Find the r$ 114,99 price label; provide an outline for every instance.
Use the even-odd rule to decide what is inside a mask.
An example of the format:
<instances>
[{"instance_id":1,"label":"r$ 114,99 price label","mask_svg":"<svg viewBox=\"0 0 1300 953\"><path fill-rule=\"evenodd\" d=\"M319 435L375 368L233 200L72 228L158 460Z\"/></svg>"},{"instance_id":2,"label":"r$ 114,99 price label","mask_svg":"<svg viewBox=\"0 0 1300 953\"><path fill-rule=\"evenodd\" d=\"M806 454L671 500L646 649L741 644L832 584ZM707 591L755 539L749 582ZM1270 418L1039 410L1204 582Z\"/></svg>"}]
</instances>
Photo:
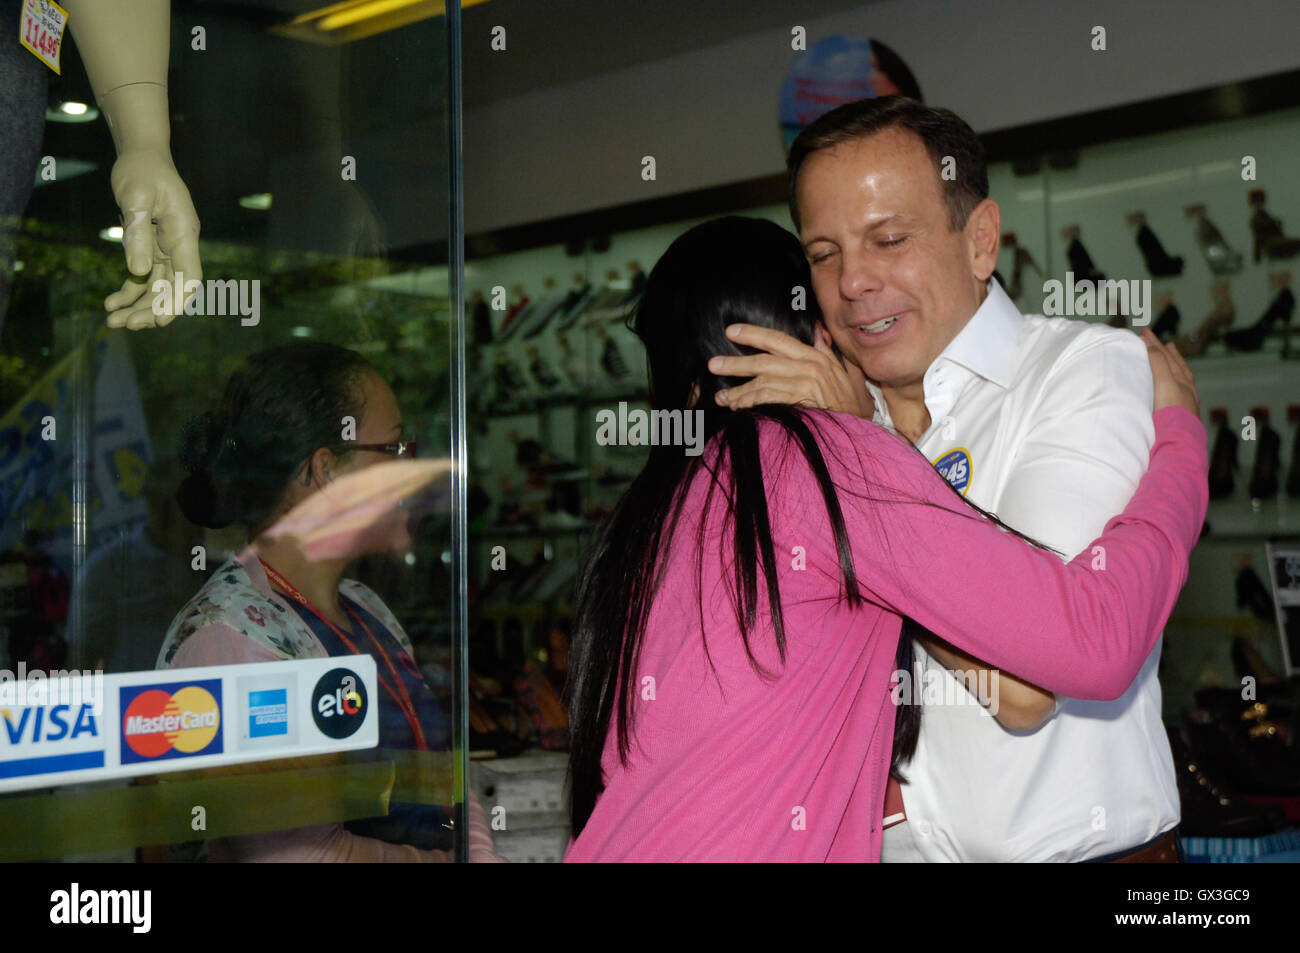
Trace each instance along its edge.
<instances>
[{"instance_id":1,"label":"r$ 114,99 price label","mask_svg":"<svg viewBox=\"0 0 1300 953\"><path fill-rule=\"evenodd\" d=\"M21 44L57 73L60 73L60 55L64 29L68 15L54 0L24 0L19 27Z\"/></svg>"}]
</instances>

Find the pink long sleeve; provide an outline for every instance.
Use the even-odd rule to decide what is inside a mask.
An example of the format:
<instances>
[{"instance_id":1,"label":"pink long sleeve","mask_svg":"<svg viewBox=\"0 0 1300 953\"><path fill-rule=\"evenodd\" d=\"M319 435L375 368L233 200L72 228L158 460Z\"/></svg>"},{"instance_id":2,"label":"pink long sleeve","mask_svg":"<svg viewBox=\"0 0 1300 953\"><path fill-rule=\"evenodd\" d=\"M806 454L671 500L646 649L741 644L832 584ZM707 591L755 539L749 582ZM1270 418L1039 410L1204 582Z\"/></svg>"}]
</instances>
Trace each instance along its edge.
<instances>
[{"instance_id":1,"label":"pink long sleeve","mask_svg":"<svg viewBox=\"0 0 1300 953\"><path fill-rule=\"evenodd\" d=\"M1170 408L1155 415L1156 440L1150 470L1124 515L1111 521L1101 539L1106 569L1092 569L1092 546L1070 565L1000 530L956 497L925 458L900 438L866 421L834 414L809 413L835 484L859 585L869 604L853 607L840 597L839 559L822 495L802 454L776 423L760 423L760 456L781 593L786 645L779 652L765 604L746 645L728 591L734 580L733 529L725 518L726 468L712 497L710 476L702 470L686 494L681 523L671 541L637 661L634 742L624 764L611 722L602 759L605 789L566 854L566 861L858 861L879 859L880 821L895 714L889 690L902 612L980 658L1076 699L1117 697L1129 685L1157 637L1186 575L1186 559L1202 525L1207 498L1205 431L1190 412Z\"/></svg>"},{"instance_id":2,"label":"pink long sleeve","mask_svg":"<svg viewBox=\"0 0 1300 953\"><path fill-rule=\"evenodd\" d=\"M1050 552L1033 549L964 505L920 454L901 439L863 421L838 415L819 427L829 467L837 485L862 590L882 606L912 618L965 651L1046 688L1075 698L1114 699L1127 689L1157 640L1187 576L1187 558L1200 533L1208 501L1206 439L1202 423L1185 408L1165 408L1154 415L1156 436L1149 469L1125 511L1107 524L1103 534L1067 565ZM839 571L834 549L824 531L808 539L809 564L833 575ZM819 494L807 493L799 501L803 510L823 508ZM827 522L806 511L809 526Z\"/></svg>"}]
</instances>

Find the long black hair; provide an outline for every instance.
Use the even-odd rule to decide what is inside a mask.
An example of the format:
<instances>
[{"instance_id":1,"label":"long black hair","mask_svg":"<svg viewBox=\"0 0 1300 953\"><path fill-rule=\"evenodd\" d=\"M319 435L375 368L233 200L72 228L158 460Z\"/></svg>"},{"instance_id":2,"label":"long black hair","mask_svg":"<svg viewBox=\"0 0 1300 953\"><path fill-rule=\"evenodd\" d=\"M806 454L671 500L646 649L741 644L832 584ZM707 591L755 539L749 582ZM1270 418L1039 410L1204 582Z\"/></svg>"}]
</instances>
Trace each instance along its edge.
<instances>
[{"instance_id":1,"label":"long black hair","mask_svg":"<svg viewBox=\"0 0 1300 953\"><path fill-rule=\"evenodd\" d=\"M762 584L780 660L785 661L786 633L781 609L776 560L759 449L759 422L764 419L780 426L803 455L815 479L828 516L838 558L842 598L851 606L863 603L838 494L808 416L798 407L768 404L737 412L716 405L715 393L745 381L718 377L706 369L711 356L755 353L726 339L726 325L741 322L775 328L811 346L820 318L803 249L791 233L772 222L731 216L699 224L676 239L653 268L630 324L646 348L653 408L702 410L706 451L698 456L685 455L681 446L652 445L647 463L620 500L593 545L579 581L569 680L571 824L574 837L583 829L605 784L600 762L612 718L616 720L619 757L625 765L630 754L636 661L660 579L663 553L676 528L688 485L703 466L711 477L703 508L708 510L717 492L725 504L734 555L729 594L747 654L759 675L769 675L755 658L749 639L758 621ZM919 727L919 706L904 706L896 720L894 770L911 754ZM697 568L703 568L705 521L700 521L696 539ZM910 638L903 638L898 660L910 659Z\"/></svg>"},{"instance_id":2,"label":"long black hair","mask_svg":"<svg viewBox=\"0 0 1300 953\"><path fill-rule=\"evenodd\" d=\"M197 525L217 529L236 523L256 527L274 513L295 473L318 448L339 445L342 418L349 415L359 422L363 413L362 378L375 369L360 353L325 342L297 341L264 350L246 358L246 366L232 374L216 407L190 420L181 436L180 461L189 472L175 496L185 516Z\"/></svg>"}]
</instances>

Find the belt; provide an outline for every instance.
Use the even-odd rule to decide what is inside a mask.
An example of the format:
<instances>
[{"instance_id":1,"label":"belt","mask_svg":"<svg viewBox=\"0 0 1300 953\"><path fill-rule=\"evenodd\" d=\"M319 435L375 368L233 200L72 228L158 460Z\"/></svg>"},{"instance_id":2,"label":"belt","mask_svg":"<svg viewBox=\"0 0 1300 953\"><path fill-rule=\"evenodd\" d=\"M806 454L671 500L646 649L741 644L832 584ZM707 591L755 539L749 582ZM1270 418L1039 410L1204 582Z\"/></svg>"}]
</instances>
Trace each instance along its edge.
<instances>
[{"instance_id":1,"label":"belt","mask_svg":"<svg viewBox=\"0 0 1300 953\"><path fill-rule=\"evenodd\" d=\"M1157 838L1128 852L1123 852L1090 859L1090 862L1131 863L1181 863L1181 853L1179 849L1175 832L1171 830Z\"/></svg>"}]
</instances>

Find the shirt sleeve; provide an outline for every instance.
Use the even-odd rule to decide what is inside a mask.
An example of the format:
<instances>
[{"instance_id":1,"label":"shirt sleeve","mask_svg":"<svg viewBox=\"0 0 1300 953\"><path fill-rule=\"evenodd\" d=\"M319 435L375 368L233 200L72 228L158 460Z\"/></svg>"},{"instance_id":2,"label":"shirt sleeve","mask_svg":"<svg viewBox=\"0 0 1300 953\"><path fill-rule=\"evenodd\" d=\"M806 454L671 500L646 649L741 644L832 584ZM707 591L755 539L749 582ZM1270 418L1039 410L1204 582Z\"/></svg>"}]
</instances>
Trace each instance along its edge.
<instances>
[{"instance_id":1,"label":"shirt sleeve","mask_svg":"<svg viewBox=\"0 0 1300 953\"><path fill-rule=\"evenodd\" d=\"M1015 449L1010 476L999 497L997 516L1014 528L1072 559L1101 533L1108 519L1123 511L1147 468L1154 435L1152 415L1153 383L1144 344L1134 335L1100 327L1054 366L1028 418L1030 426ZM1063 700L1057 695L1057 711Z\"/></svg>"},{"instance_id":2,"label":"shirt sleeve","mask_svg":"<svg viewBox=\"0 0 1300 953\"><path fill-rule=\"evenodd\" d=\"M1152 413L1153 384L1144 345L1133 335L1118 333L1101 337L1062 360L1050 375L1029 417L1030 426L1014 452L1015 462L999 500L997 515L1009 525L1072 558L1102 532L1107 520L1123 511L1146 471L1154 438Z\"/></svg>"},{"instance_id":3,"label":"shirt sleeve","mask_svg":"<svg viewBox=\"0 0 1300 953\"><path fill-rule=\"evenodd\" d=\"M1098 539L1068 564L1004 531L965 504L916 449L891 433L847 415L821 414L818 429L828 468L837 490L860 588L870 602L914 619L968 653L1055 692L1078 698L1109 700L1122 696L1149 654L1187 576L1187 556L1198 539L1208 502L1206 434L1192 412L1171 406L1154 415L1156 438L1149 469L1124 513L1108 521ZM792 525L818 529L800 541L822 572L838 582L839 562L819 494L807 492L807 469L797 496ZM810 507L822 507L820 519Z\"/></svg>"}]
</instances>

